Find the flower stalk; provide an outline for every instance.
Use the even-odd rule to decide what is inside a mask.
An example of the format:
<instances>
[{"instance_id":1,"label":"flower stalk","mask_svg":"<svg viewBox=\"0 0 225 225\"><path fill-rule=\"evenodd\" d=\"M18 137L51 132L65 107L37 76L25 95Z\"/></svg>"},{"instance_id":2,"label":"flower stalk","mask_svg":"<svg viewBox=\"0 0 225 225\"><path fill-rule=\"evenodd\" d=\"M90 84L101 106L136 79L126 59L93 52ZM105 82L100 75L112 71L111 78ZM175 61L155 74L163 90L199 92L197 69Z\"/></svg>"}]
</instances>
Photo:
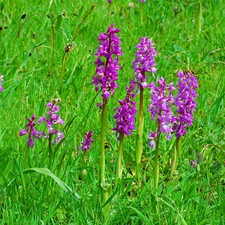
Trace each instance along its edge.
<instances>
[{"instance_id":1,"label":"flower stalk","mask_svg":"<svg viewBox=\"0 0 225 225\"><path fill-rule=\"evenodd\" d=\"M116 186L118 186L118 185L121 181L122 177L122 165L123 149L124 133L122 133L121 132L120 137L119 151L118 154L117 169L117 173L116 171L117 177L116 175L117 179L117 184Z\"/></svg>"},{"instance_id":2,"label":"flower stalk","mask_svg":"<svg viewBox=\"0 0 225 225\"><path fill-rule=\"evenodd\" d=\"M115 109L116 113L116 115L112 117L117 120L116 121L116 125L117 126L112 129L116 131L117 137L117 138L120 142L119 146L118 155L116 179L116 186L118 186L118 184L121 180L122 176L122 166L123 146L124 136L130 135L131 137L132 133L132 132L135 128L135 123L134 125L135 120L136 110L136 102L131 99L137 95L133 92L135 85L133 81L131 81L130 86L126 87L127 93L126 98L122 100L119 100L120 106Z\"/></svg>"},{"instance_id":3,"label":"flower stalk","mask_svg":"<svg viewBox=\"0 0 225 225\"><path fill-rule=\"evenodd\" d=\"M174 119L173 113L171 107L172 102L173 104L173 98L172 91L175 90L172 83L171 82L168 86L166 83L166 78L162 78L158 80L159 87L152 82L149 86L150 87L151 103L149 107L149 111L151 114L151 119L154 121L156 118L156 131L155 133L151 131L150 134L149 138L150 140L149 144L151 148L155 148L154 172L154 180L155 188L159 187L158 186L159 180L159 161L158 163L159 149L160 137L161 133L167 134L166 135L167 140L171 140L171 132L173 131L172 126Z\"/></svg>"},{"instance_id":4,"label":"flower stalk","mask_svg":"<svg viewBox=\"0 0 225 225\"><path fill-rule=\"evenodd\" d=\"M139 177L140 169L141 158L143 153L143 141L144 119L143 115L144 101L144 89L149 87L149 84L147 82L147 72L154 74L157 70L155 67L155 62L154 57L155 57L157 53L153 46L153 44L148 38L144 37L143 39L142 37L140 43L136 46L137 50L135 55L135 59L133 62L133 67L135 71L135 81L134 81L140 93L139 109L138 134L137 132L136 150L135 154L136 166L136 174L137 178Z\"/></svg>"},{"instance_id":5,"label":"flower stalk","mask_svg":"<svg viewBox=\"0 0 225 225\"><path fill-rule=\"evenodd\" d=\"M173 157L171 167L170 180L174 179L173 178L173 174L177 167L178 163L178 157L180 156L181 152L181 138L176 138L176 141L174 149Z\"/></svg>"},{"instance_id":6,"label":"flower stalk","mask_svg":"<svg viewBox=\"0 0 225 225\"><path fill-rule=\"evenodd\" d=\"M158 135L156 137L155 153L154 166L154 180L155 188L159 187L158 186L159 178L159 161L158 163L159 157L159 150L160 136L161 132L160 131L160 121L158 121L157 130Z\"/></svg>"},{"instance_id":7,"label":"flower stalk","mask_svg":"<svg viewBox=\"0 0 225 225\"><path fill-rule=\"evenodd\" d=\"M106 105L110 96L114 94L115 90L118 86L116 82L118 79L118 71L120 67L118 63L118 56L123 54L121 50L120 43L120 38L115 35L121 30L118 28L114 28L114 24L111 24L108 29L106 33L101 33L98 39L100 45L97 52L95 53L96 59L95 63L96 67L96 76L93 76L93 80L92 84L94 84L96 92L100 89L102 93L103 104L98 104L102 110L100 145L100 176L99 183L100 181L101 199L101 203L103 206L103 214L106 218L108 214L108 205L105 205L108 199L110 192L109 190L111 189L110 184L105 184L105 147L106 125L106 112L107 110Z\"/></svg>"},{"instance_id":8,"label":"flower stalk","mask_svg":"<svg viewBox=\"0 0 225 225\"><path fill-rule=\"evenodd\" d=\"M142 86L140 88L140 95L139 110L138 131L137 136L137 140L136 157L136 174L137 178L139 178L140 168L141 159L143 151L143 135L144 125L143 108L143 104L144 90Z\"/></svg>"},{"instance_id":9,"label":"flower stalk","mask_svg":"<svg viewBox=\"0 0 225 225\"><path fill-rule=\"evenodd\" d=\"M177 95L174 99L174 103L173 103L177 108L176 113L178 114L174 118L173 130L175 134L176 138L176 143L171 167L170 180L172 180L174 171L176 168L178 164L178 158L181 154L181 139L187 131L187 126L192 126L194 118L192 113L196 110L197 104L195 100L198 96L196 92L196 90L198 87L198 82L194 75L189 71L188 70L185 74L183 71L179 71L177 75L178 79L178 82L177 87L178 91Z\"/></svg>"},{"instance_id":10,"label":"flower stalk","mask_svg":"<svg viewBox=\"0 0 225 225\"><path fill-rule=\"evenodd\" d=\"M103 186L105 185L105 142L106 126L106 103L107 103L103 98L102 112L101 129L101 136L100 153L100 185ZM102 198L103 202L106 202L103 200Z\"/></svg>"}]
</instances>

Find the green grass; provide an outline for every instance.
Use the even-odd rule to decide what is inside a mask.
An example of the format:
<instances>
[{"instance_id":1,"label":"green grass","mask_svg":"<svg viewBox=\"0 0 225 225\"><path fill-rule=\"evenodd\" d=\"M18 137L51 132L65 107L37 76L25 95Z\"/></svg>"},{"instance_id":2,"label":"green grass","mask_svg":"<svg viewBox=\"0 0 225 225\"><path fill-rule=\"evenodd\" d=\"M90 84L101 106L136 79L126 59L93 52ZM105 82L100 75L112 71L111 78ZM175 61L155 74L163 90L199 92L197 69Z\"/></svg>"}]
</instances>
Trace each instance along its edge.
<instances>
[{"instance_id":1,"label":"green grass","mask_svg":"<svg viewBox=\"0 0 225 225\"><path fill-rule=\"evenodd\" d=\"M133 0L134 6L129 6L130 0L114 0L109 7L107 0L80 0L68 2L55 0L51 1L35 0L31 2L3 0L0 4L0 73L4 75L4 91L0 93L0 224L155 224L206 224L225 224L225 196L224 192L225 178L225 134L224 130L225 118L224 98L225 90L224 62L225 64L224 32L225 16L224 11L225 3L221 0L203 0L201 32L199 34L199 1L186 1L147 0L145 5ZM124 144L124 178L120 189L114 189L108 202L109 214L107 218L103 218L101 209L98 173L101 113L96 104L101 101L101 96L97 94L91 84L93 75L95 74L94 55L98 47L97 38L101 32L105 32L111 23L120 28L120 33L124 55L120 57L119 86L114 97L108 102L107 123L106 177L109 183L114 183L118 145L115 133L111 130L115 122L112 118L117 101L125 96L125 87L134 76L132 65L136 47L141 37L149 37L155 44L158 55L156 59L158 71L155 78L165 76L168 82L176 81L176 72L181 69L194 71L199 83L198 96L194 124L182 140L182 153L173 181L169 182L170 169L174 140L169 142L162 138L160 146L160 177L158 190L154 190L153 166L154 162L154 151L149 148L147 137L151 128L155 126L146 111L149 103L149 93L145 92L145 118L143 158L146 158L141 185L137 185L136 180L132 173L135 167L135 144L136 130L132 137L126 137ZM56 150L55 161L50 172L39 168L48 168L47 148L47 140L36 141L34 149L29 149L26 167L24 169L24 161L27 145L25 136L19 137L20 129L24 129L28 117L34 113L39 117L46 112L45 104L55 98L61 98L60 115L65 121L63 130L66 137L62 144ZM87 154L87 164L83 164L83 154L76 149L83 140L84 132L92 128L94 132L94 141L92 149ZM191 159L197 160L200 152L205 154L200 164L191 169L190 164ZM64 48L72 42L72 50L65 55ZM84 178L81 173L84 168L88 171ZM65 18L61 15L64 10ZM25 18L20 17L25 14Z\"/></svg>"}]
</instances>

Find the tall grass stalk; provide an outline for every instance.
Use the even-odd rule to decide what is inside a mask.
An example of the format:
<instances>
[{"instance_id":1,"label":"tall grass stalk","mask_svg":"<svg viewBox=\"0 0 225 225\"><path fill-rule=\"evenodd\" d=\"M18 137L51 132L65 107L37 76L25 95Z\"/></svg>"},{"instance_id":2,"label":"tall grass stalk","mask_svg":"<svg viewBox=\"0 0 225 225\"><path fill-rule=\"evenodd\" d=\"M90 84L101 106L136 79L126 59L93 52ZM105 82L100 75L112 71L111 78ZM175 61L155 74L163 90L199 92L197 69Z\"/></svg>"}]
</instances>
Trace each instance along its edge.
<instances>
[{"instance_id":1,"label":"tall grass stalk","mask_svg":"<svg viewBox=\"0 0 225 225\"><path fill-rule=\"evenodd\" d=\"M201 34L202 28L202 0L199 0L199 7L198 22L198 33Z\"/></svg>"}]
</instances>

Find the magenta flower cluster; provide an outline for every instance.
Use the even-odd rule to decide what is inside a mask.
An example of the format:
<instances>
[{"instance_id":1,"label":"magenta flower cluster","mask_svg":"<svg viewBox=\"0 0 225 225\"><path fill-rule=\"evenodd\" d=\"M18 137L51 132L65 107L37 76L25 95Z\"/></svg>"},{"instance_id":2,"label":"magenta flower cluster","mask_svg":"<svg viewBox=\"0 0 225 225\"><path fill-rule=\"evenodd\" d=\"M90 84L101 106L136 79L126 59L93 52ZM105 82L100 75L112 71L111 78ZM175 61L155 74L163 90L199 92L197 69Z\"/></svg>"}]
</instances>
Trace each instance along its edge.
<instances>
[{"instance_id":1,"label":"magenta flower cluster","mask_svg":"<svg viewBox=\"0 0 225 225\"><path fill-rule=\"evenodd\" d=\"M122 55L120 44L120 38L115 35L121 30L118 28L114 28L114 24L110 25L106 33L101 33L98 39L100 43L98 50L95 54L96 58L97 57L95 62L96 68L96 76L93 76L93 80L92 84L96 85L95 89L97 92L100 88L102 92L102 98L106 100L108 100L109 96L114 94L115 90L118 86L116 82L118 79L117 74L118 76L118 71L120 67L118 63L118 56Z\"/></svg>"},{"instance_id":2,"label":"magenta flower cluster","mask_svg":"<svg viewBox=\"0 0 225 225\"><path fill-rule=\"evenodd\" d=\"M38 121L39 124L44 123L46 123L47 131L47 133L44 132L44 131L41 133L42 137L47 138L48 138L53 135L56 135L57 137L54 143L58 143L60 140L64 138L64 134L57 129L56 130L53 126L57 124L64 124L64 122L57 113L59 112L59 106L55 105L51 102L50 102L48 103L47 103L46 107L49 108L48 116L44 115L44 117L40 117Z\"/></svg>"},{"instance_id":3,"label":"magenta flower cluster","mask_svg":"<svg viewBox=\"0 0 225 225\"><path fill-rule=\"evenodd\" d=\"M33 113L31 118L27 118L28 122L26 125L27 129L24 129L20 130L20 136L22 136L26 134L27 132L28 134L28 143L31 148L35 147L34 146L34 140L39 138L41 133L41 132L36 131L36 127L35 129L36 124L35 121L36 117Z\"/></svg>"},{"instance_id":4,"label":"magenta flower cluster","mask_svg":"<svg viewBox=\"0 0 225 225\"><path fill-rule=\"evenodd\" d=\"M193 113L196 109L196 104L195 100L198 96L196 92L196 90L198 87L198 82L194 75L190 72L189 71L185 73L183 71L179 71L177 75L178 77L178 83L177 87L178 89L178 93L174 100L174 105L177 106L177 114L173 129L175 131L176 135L178 138L182 136L187 132L186 130L187 126L192 126L193 122Z\"/></svg>"},{"instance_id":5,"label":"magenta flower cluster","mask_svg":"<svg viewBox=\"0 0 225 225\"><path fill-rule=\"evenodd\" d=\"M3 75L0 75L0 92L3 91L2 83L4 82Z\"/></svg>"},{"instance_id":6,"label":"magenta flower cluster","mask_svg":"<svg viewBox=\"0 0 225 225\"><path fill-rule=\"evenodd\" d=\"M176 137L179 138L183 136L187 131L187 126L192 126L193 122L193 113L196 109L197 104L195 100L198 96L196 90L198 87L198 82L194 75L189 71L185 73L183 71L179 71L177 75L178 77L178 83L175 89L171 83L167 87L165 78L158 79L159 87L158 87L153 83L149 84L151 96L151 103L149 109L151 113L153 121L157 117L156 121L159 126L159 130L155 133L151 131L149 137L150 141L149 145L153 148L155 144L155 139L160 132L167 134L168 141L171 137L171 133L175 133ZM177 90L177 94L175 98L172 94L173 90ZM172 109L176 110L176 114L173 113ZM166 95L166 91L168 92Z\"/></svg>"},{"instance_id":7,"label":"magenta flower cluster","mask_svg":"<svg viewBox=\"0 0 225 225\"><path fill-rule=\"evenodd\" d=\"M92 130L88 132L85 132L84 140L81 144L80 148L78 149L83 150L87 152L91 147L91 143L93 142L92 135L93 137L93 132Z\"/></svg>"},{"instance_id":8,"label":"magenta flower cluster","mask_svg":"<svg viewBox=\"0 0 225 225\"><path fill-rule=\"evenodd\" d=\"M149 72L154 74L157 70L155 67L155 61L154 57L155 57L157 53L154 47L153 48L153 43L148 38L144 37L143 37L138 45L136 46L137 50L135 55L135 59L133 62L133 67L135 71L135 73L136 81L139 87L142 86L143 88L147 88L148 86L146 73Z\"/></svg>"},{"instance_id":9,"label":"magenta flower cluster","mask_svg":"<svg viewBox=\"0 0 225 225\"><path fill-rule=\"evenodd\" d=\"M57 124L64 124L64 122L57 113L59 112L59 107L50 102L46 105L49 109L48 116L41 117L38 119L38 123L46 123L47 131L48 132L42 131L36 131L36 127L35 129L36 124L35 121L36 117L33 113L31 118L27 118L28 122L26 125L27 129L22 129L20 132L20 136L22 136L28 133L28 143L31 148L35 147L34 146L34 140L42 137L45 138L49 138L53 136L51 135L55 135L57 136L55 142L51 143L53 144L57 143L62 139L64 138L64 134L57 129L53 129L55 128L53 126Z\"/></svg>"},{"instance_id":10,"label":"magenta flower cluster","mask_svg":"<svg viewBox=\"0 0 225 225\"><path fill-rule=\"evenodd\" d=\"M172 125L174 121L174 118L171 106L172 106L173 100L172 91L176 89L173 87L173 83L168 84L167 86L165 77L158 80L159 88L154 82L150 83L149 88L150 86L151 103L149 106L149 111L151 114L151 119L154 120L156 119L157 125L157 130L155 133L151 131L149 136L150 142L149 144L151 148L154 148L155 144L155 138L161 133L162 133L166 134L166 138L169 140L171 139Z\"/></svg>"},{"instance_id":11,"label":"magenta flower cluster","mask_svg":"<svg viewBox=\"0 0 225 225\"><path fill-rule=\"evenodd\" d=\"M116 115L112 117L115 119L116 119L116 127L112 129L115 130L117 135L119 141L120 134L131 135L132 135L132 132L135 128L135 124L136 106L136 102L131 100L133 98L137 95L134 93L133 92L135 85L133 82L131 82L130 87L126 87L127 93L126 98L123 100L119 100L120 106L115 109L116 113Z\"/></svg>"}]
</instances>

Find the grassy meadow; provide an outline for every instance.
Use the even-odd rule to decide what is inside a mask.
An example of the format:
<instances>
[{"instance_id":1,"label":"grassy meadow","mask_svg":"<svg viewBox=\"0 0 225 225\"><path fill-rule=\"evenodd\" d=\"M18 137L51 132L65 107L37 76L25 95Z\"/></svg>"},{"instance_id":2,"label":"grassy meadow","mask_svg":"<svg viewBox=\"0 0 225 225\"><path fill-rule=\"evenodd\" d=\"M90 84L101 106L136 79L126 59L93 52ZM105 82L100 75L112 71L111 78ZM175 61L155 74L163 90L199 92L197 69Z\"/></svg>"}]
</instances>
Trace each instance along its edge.
<instances>
[{"instance_id":1,"label":"grassy meadow","mask_svg":"<svg viewBox=\"0 0 225 225\"><path fill-rule=\"evenodd\" d=\"M1 0L0 5L0 74L4 75L3 90L0 94L0 225L23 224L71 224L89 225L93 224L162 225L186 224L193 225L225 224L225 98L225 25L224 0L172 0L148 0L144 3L133 0L113 0L110 5L107 0L83 0L67 1L53 0L49 1L35 0L30 3L24 0ZM115 125L115 107L119 106L118 100L126 96L126 87L135 76L132 64L135 58L135 48L141 37L147 37L151 39L157 52L156 61L157 71L154 78L149 74L149 81L154 82L161 77L165 77L167 81L177 83L176 73L180 70L191 70L198 80L198 89L197 108L194 114L194 122L182 139L182 149L172 181L170 178L171 164L175 142L175 136L169 141L162 135L159 148L160 177L158 187L154 188L154 176L153 172L155 151L148 146L149 131L156 127L148 111L150 100L149 90L144 92L144 122L142 170L139 182L135 175L135 155L137 127L132 136L124 137L123 158L123 177L120 186L115 188L115 177L119 143L115 133L112 129ZM118 88L108 102L105 145L106 179L112 189L107 202L101 204L99 180L101 111L96 105L103 100L92 83L92 78L95 74L95 53L99 46L98 38L100 33L105 32L112 23L120 29L121 47L124 54L119 59ZM20 137L20 130L26 128L27 120L34 113L38 118L47 113L46 103L56 101L60 108L59 115L66 123L57 127L64 133L65 139L51 147L53 157L49 163L49 147L47 138L36 140L33 148L29 148L26 135ZM93 143L85 158L84 152L78 149L86 131L93 130ZM106 206L108 210L107 216L103 216L103 210ZM196 162L193 168L190 163L191 159ZM138 122L136 115L136 127Z\"/></svg>"}]
</instances>

